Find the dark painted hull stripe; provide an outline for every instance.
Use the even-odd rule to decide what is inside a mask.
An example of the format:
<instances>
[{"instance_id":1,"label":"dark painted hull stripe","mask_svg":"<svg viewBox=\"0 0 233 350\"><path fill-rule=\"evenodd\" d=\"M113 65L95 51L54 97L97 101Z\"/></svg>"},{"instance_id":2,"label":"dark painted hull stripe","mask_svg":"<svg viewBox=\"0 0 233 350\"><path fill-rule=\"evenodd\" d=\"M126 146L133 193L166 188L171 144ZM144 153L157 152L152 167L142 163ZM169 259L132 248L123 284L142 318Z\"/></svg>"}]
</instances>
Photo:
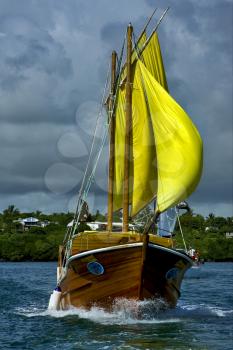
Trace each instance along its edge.
<instances>
[{"instance_id":1,"label":"dark painted hull stripe","mask_svg":"<svg viewBox=\"0 0 233 350\"><path fill-rule=\"evenodd\" d=\"M100 253L108 252L112 251L117 250L132 248L141 247L143 243L139 241L139 243L128 244L115 246L108 247L96 249L91 250L76 254L72 256L68 259L68 264L74 260L76 260L89 255ZM170 248L168 248L158 245L151 243L149 243L149 247L152 248L165 251L168 253L176 255L183 258L192 264L192 260L186 255L180 252Z\"/></svg>"}]
</instances>

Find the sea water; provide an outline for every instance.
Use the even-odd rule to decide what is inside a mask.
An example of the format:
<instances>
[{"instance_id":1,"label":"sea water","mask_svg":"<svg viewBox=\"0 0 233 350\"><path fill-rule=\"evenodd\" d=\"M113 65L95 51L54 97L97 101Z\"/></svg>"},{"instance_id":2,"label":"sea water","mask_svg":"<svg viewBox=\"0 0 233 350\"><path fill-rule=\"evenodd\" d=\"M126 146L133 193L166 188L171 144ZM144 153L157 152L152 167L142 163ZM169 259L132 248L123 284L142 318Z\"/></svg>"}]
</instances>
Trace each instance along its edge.
<instances>
[{"instance_id":1,"label":"sea water","mask_svg":"<svg viewBox=\"0 0 233 350\"><path fill-rule=\"evenodd\" d=\"M182 349L192 350L196 349L227 350L233 349L233 263L206 263L199 268L189 270L183 282L181 297L176 309L164 309L162 301L147 302L149 301L138 302L121 299L116 300L111 313L94 306L89 311L73 308L67 311L47 311L49 297L56 284L56 263L40 263L34 262L8 263L2 262L0 266L0 349L37 350L55 349L68 350L75 349L79 350L100 349L112 350L121 349L129 350L140 349L165 349L169 350ZM140 317L137 316L140 309Z\"/></svg>"}]
</instances>

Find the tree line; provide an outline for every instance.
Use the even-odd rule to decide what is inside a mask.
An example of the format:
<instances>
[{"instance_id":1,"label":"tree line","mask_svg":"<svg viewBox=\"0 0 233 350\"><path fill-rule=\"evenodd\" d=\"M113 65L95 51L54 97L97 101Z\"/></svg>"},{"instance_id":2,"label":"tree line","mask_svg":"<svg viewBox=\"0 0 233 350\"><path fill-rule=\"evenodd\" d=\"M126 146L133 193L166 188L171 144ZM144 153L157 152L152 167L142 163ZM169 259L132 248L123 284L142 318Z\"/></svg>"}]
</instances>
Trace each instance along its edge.
<instances>
[{"instance_id":1,"label":"tree line","mask_svg":"<svg viewBox=\"0 0 233 350\"><path fill-rule=\"evenodd\" d=\"M0 261L52 261L57 259L59 245L62 244L67 225L73 218L74 213L59 213L45 214L40 211L32 212L21 212L13 205L11 205L0 214ZM191 247L198 250L201 257L208 261L233 261L233 238L226 238L226 233L233 233L233 217L222 217L216 216L212 213L205 217L199 214L195 214L191 211L180 216L180 220L183 234L185 238L185 243L187 248ZM19 224L17 220L28 217L34 217L42 221L50 222L46 227L31 227L25 231ZM97 210L95 214L88 214L86 221L81 223L80 230L90 229L87 222L96 221L106 221L106 216ZM178 248L184 248L184 244L178 223L176 225L174 235L174 239ZM138 220L143 224L151 213L151 210L147 208L146 216L145 212L140 214ZM121 213L114 213L114 221L121 222Z\"/></svg>"}]
</instances>

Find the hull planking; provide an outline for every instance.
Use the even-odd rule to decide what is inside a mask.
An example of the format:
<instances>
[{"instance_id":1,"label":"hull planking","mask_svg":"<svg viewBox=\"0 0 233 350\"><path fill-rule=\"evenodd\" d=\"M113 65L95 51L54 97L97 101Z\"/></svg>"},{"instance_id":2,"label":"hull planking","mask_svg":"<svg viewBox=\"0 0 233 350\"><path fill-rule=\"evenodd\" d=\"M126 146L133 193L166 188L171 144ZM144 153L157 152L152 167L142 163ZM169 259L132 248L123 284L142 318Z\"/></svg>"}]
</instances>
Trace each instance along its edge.
<instances>
[{"instance_id":1,"label":"hull planking","mask_svg":"<svg viewBox=\"0 0 233 350\"><path fill-rule=\"evenodd\" d=\"M59 285L61 289L61 308L66 309L72 306L90 308L93 304L109 308L116 298L120 298L139 299L139 288L141 276L142 250L142 242L139 242L96 248L79 252L70 256L67 262L65 271ZM180 295L180 287L185 272L192 264L191 259L184 253L177 250L153 243L149 243L144 273L143 290L143 299L149 299L162 298L170 306L174 307ZM88 264L94 262L100 264L103 269L100 275L96 275L88 269Z\"/></svg>"}]
</instances>

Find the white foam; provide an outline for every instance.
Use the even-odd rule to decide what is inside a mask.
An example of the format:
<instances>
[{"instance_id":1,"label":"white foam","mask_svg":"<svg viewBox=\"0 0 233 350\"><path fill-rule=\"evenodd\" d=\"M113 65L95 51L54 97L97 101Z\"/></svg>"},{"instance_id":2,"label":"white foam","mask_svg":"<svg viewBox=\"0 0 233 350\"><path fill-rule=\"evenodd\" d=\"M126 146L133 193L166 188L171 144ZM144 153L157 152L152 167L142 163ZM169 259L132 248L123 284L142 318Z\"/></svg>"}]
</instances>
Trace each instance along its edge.
<instances>
[{"instance_id":1,"label":"white foam","mask_svg":"<svg viewBox=\"0 0 233 350\"><path fill-rule=\"evenodd\" d=\"M233 313L233 310L228 310L220 308L221 307L212 306L204 304L201 304L197 305L183 305L179 307L184 310L191 311L194 313L192 314L199 313L204 314L215 315L219 317L224 317L229 314Z\"/></svg>"},{"instance_id":2,"label":"white foam","mask_svg":"<svg viewBox=\"0 0 233 350\"><path fill-rule=\"evenodd\" d=\"M233 310L227 310L221 309L217 307L207 306L207 309L212 313L220 317L224 317L228 314L229 314L233 313Z\"/></svg>"},{"instance_id":3,"label":"white foam","mask_svg":"<svg viewBox=\"0 0 233 350\"><path fill-rule=\"evenodd\" d=\"M181 322L182 320L176 317L161 317L161 308L165 308L164 302L160 300L148 301L138 301L119 298L113 303L111 312L94 305L88 310L81 308L75 308L73 307L67 310L43 310L34 308L22 309L17 308L17 313L29 317L50 317L61 318L69 316L77 316L81 319L86 319L96 323L112 325L116 324L120 325L125 324L149 324L172 323Z\"/></svg>"},{"instance_id":4,"label":"white foam","mask_svg":"<svg viewBox=\"0 0 233 350\"><path fill-rule=\"evenodd\" d=\"M62 318L70 316L75 316L81 319L85 319L96 323L103 324L119 325L126 324L149 324L183 322L188 318L186 317L193 318L202 316L213 317L226 317L233 312L232 308L231 310L205 304L191 304L181 305L180 302L176 309L168 309L164 301L158 299L154 300L139 301L122 298L119 298L114 301L110 312L98 306L94 305L88 310L81 308L76 308L72 307L67 310L49 310L39 309L34 305L28 308L20 308L16 309L16 312L27 317L47 317Z\"/></svg>"}]
</instances>

